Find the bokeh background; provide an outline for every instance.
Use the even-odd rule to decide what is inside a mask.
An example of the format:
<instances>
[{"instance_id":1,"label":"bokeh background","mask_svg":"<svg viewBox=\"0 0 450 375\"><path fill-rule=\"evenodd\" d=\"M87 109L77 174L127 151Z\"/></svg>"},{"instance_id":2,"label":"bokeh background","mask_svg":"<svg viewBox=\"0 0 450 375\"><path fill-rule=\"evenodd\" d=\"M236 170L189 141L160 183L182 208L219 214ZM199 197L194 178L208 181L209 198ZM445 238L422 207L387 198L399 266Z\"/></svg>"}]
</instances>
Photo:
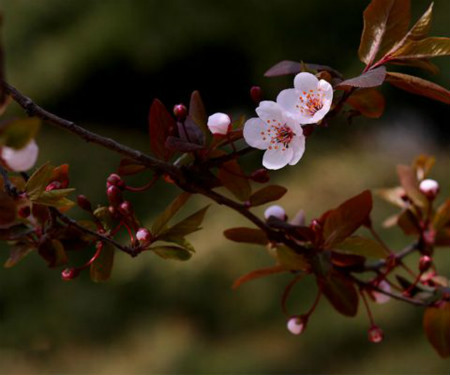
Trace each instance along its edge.
<instances>
[{"instance_id":1,"label":"bokeh background","mask_svg":"<svg viewBox=\"0 0 450 375\"><path fill-rule=\"evenodd\" d=\"M58 270L48 270L40 258L32 254L16 267L0 271L0 373L17 374L105 374L238 373L383 374L447 374L450 365L431 350L421 330L422 310L393 301L386 306L373 306L377 323L387 332L384 343L375 346L367 341L368 322L363 309L356 319L341 318L323 300L302 337L294 337L286 331L278 300L289 277L282 275L253 282L233 292L230 287L235 278L253 269L273 264L265 249L226 242L221 235L222 229L246 223L222 207L212 206L202 231L190 237L198 252L188 263L168 262L146 253L134 260L118 254L111 282L94 285L85 274L73 282L61 282ZM8 80L47 109L144 151L149 151L146 120L150 102L157 96L169 106L188 101L191 90L200 89L209 113L220 111L251 115L254 109L247 92L253 84L261 85L269 99L291 84L291 77L264 79L263 72L277 61L288 59L331 65L351 78L363 68L357 57L363 10L369 1L341 0L226 0L218 2L203 0L101 0L0 0L0 8L5 16L3 32ZM337 120L330 128L316 132L308 141L306 154L298 165L273 174L272 182L286 185L290 191L282 201L290 215L304 208L309 220L364 189L396 185L395 163L408 163L419 153L433 154L439 159L432 176L441 182L443 197L449 192L448 122L450 107L383 86L388 102L386 114L378 121L357 119L352 125ZM99 203L105 203L104 186L106 176L117 168L118 157L46 124L39 135L40 162L70 163L72 180L77 190ZM177 194L176 190L160 184L149 194L132 197L144 224L150 225L153 217ZM289 308L299 314L309 308L315 292L314 282L309 279L296 288ZM450 1L436 0L433 34L450 36ZM442 72L431 79L449 88L450 67L448 57L436 61ZM397 229L383 230L381 235L398 250L407 242ZM450 277L450 255L448 249L440 249L436 259L443 273ZM394 210L376 199L375 218L379 222ZM413 0L413 9L416 17L428 7L428 0ZM258 166L261 154L246 158L248 169ZM206 202L196 197L180 216ZM7 259L7 248L1 247L1 260ZM12 105L9 116L21 113Z\"/></svg>"}]
</instances>

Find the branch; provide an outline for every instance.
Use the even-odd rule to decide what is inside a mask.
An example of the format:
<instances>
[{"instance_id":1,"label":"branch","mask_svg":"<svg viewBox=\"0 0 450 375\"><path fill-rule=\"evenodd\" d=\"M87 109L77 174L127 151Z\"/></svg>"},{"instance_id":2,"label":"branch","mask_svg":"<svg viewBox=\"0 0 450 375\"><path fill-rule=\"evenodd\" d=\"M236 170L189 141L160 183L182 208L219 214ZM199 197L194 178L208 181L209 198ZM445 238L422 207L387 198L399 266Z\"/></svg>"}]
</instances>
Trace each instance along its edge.
<instances>
[{"instance_id":1,"label":"branch","mask_svg":"<svg viewBox=\"0 0 450 375\"><path fill-rule=\"evenodd\" d=\"M395 259L396 261L400 261L408 255L417 250L419 245L416 241L415 243L409 245L399 252L395 254ZM367 264L364 268L365 270L370 271L377 271L381 268L387 265L388 259L384 259L377 262L371 264Z\"/></svg>"}]
</instances>

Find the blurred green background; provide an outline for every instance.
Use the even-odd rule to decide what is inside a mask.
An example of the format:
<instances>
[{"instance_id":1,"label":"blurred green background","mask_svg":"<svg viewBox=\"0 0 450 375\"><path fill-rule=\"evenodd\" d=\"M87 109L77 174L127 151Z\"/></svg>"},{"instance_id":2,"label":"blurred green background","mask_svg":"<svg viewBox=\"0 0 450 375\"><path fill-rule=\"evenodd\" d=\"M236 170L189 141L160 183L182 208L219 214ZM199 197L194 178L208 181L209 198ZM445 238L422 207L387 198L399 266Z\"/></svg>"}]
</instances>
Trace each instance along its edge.
<instances>
[{"instance_id":1,"label":"blurred green background","mask_svg":"<svg viewBox=\"0 0 450 375\"><path fill-rule=\"evenodd\" d=\"M249 270L273 264L265 249L226 242L221 235L222 229L247 223L218 205L211 208L202 231L190 237L198 252L188 263L167 262L147 253L133 260L118 253L112 280L105 284L93 284L85 274L73 282L61 282L58 270L48 270L42 260L33 253L15 268L0 271L0 373L16 374L81 373L109 374L234 373L389 374L448 374L449 363L439 358L428 344L421 330L422 310L392 301L386 306L374 306L376 321L386 332L385 342L376 346L367 341L368 320L363 311L355 320L338 316L323 300L304 334L296 338L287 332L279 302L284 285L291 279L284 274L253 282L232 292L232 281ZM187 101L192 90L200 89L209 112L222 111L252 115L253 107L247 92L254 83L262 86L268 99L291 84L291 78L263 79L264 71L279 60L287 59L332 65L350 78L363 68L356 56L362 24L362 12L369 1L341 0L213 1L65 0L0 0L0 7L4 15L4 39L8 80L47 109L147 152L146 120L150 101L157 96L169 106ZM304 158L298 165L273 174L272 182L286 185L290 191L281 201L291 216L303 207L309 220L364 189L396 185L395 164L409 163L416 154L425 153L436 155L438 162L432 176L441 181L443 199L449 192L448 120L450 113L448 106L385 87L388 104L386 114L378 121L356 120L351 126L340 120L309 138ZM96 202L105 204L104 185L106 176L117 168L119 157L46 125L39 136L40 162L70 163L73 186ZM150 224L154 215L176 195L176 190L160 184L152 193L131 197L144 224ZM290 303L292 314L307 311L315 294L314 282L307 280L296 288ZM450 1L437 0L433 34L450 36ZM436 60L442 72L431 79L449 88L450 82L449 58ZM408 241L395 228L381 233L398 250ZM443 273L449 276L450 258L448 249L439 249L436 259ZM377 199L374 217L378 222L395 211ZM416 17L428 7L428 1L413 0L413 9ZM205 203L201 197L194 199L180 216ZM246 158L249 170L260 164L260 154ZM21 113L12 105L9 115ZM7 259L7 248L2 249L2 258Z\"/></svg>"}]
</instances>

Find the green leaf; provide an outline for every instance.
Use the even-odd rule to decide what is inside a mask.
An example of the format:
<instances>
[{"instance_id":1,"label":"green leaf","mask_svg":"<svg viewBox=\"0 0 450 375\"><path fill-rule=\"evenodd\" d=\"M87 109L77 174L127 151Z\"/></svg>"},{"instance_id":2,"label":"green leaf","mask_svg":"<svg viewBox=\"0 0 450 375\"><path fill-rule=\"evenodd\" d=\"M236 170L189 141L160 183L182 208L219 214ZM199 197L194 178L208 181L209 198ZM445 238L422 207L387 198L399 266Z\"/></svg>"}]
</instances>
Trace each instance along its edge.
<instances>
[{"instance_id":1,"label":"green leaf","mask_svg":"<svg viewBox=\"0 0 450 375\"><path fill-rule=\"evenodd\" d=\"M394 72L388 72L387 74L386 81L395 86L401 89L414 94L424 96L434 100L442 102L450 105L450 91L441 86L429 81L425 80L424 79L406 74Z\"/></svg>"},{"instance_id":2,"label":"green leaf","mask_svg":"<svg viewBox=\"0 0 450 375\"><path fill-rule=\"evenodd\" d=\"M184 248L176 246L157 246L149 249L159 256L164 259L169 259L176 260L185 261L190 259L192 255L190 251Z\"/></svg>"},{"instance_id":3,"label":"green leaf","mask_svg":"<svg viewBox=\"0 0 450 375\"><path fill-rule=\"evenodd\" d=\"M152 226L151 231L154 236L156 236L160 234L166 226L166 225L170 220L185 204L190 197L191 193L183 192L173 201L171 203L155 220Z\"/></svg>"},{"instance_id":4,"label":"green leaf","mask_svg":"<svg viewBox=\"0 0 450 375\"><path fill-rule=\"evenodd\" d=\"M140 164L133 160L124 158L126 159L121 159L118 170L118 174L121 176L128 176L137 174L145 170L147 166Z\"/></svg>"},{"instance_id":5,"label":"green leaf","mask_svg":"<svg viewBox=\"0 0 450 375\"><path fill-rule=\"evenodd\" d=\"M379 118L384 113L385 107L385 98L378 90L371 88L366 89L361 89L357 90L348 98L346 102L352 107L364 116L370 118Z\"/></svg>"},{"instance_id":6,"label":"green leaf","mask_svg":"<svg viewBox=\"0 0 450 375\"><path fill-rule=\"evenodd\" d=\"M382 85L385 79L386 75L386 68L383 66L378 67L378 68L365 72L358 76L350 79L345 80L339 83L335 88L339 89L349 87L365 88L369 88L376 87Z\"/></svg>"},{"instance_id":7,"label":"green leaf","mask_svg":"<svg viewBox=\"0 0 450 375\"><path fill-rule=\"evenodd\" d=\"M27 182L25 186L25 190L30 200L34 200L40 197L45 190L47 186L50 182L53 172L53 167L48 163L46 163L34 172Z\"/></svg>"},{"instance_id":8,"label":"green leaf","mask_svg":"<svg viewBox=\"0 0 450 375\"><path fill-rule=\"evenodd\" d=\"M398 216L397 220L397 224L402 230L406 235L420 235L421 231L420 225L417 218L414 213L410 210L406 209L402 211L402 213Z\"/></svg>"},{"instance_id":9,"label":"green leaf","mask_svg":"<svg viewBox=\"0 0 450 375\"><path fill-rule=\"evenodd\" d=\"M359 298L353 282L347 277L336 271L332 271L326 277L318 277L317 281L319 288L331 304L337 311L346 316L352 317L357 314Z\"/></svg>"},{"instance_id":10,"label":"green leaf","mask_svg":"<svg viewBox=\"0 0 450 375\"><path fill-rule=\"evenodd\" d=\"M445 358L450 357L450 302L442 302L439 306L426 308L423 321L424 330L428 340L441 357Z\"/></svg>"},{"instance_id":11,"label":"green leaf","mask_svg":"<svg viewBox=\"0 0 450 375\"><path fill-rule=\"evenodd\" d=\"M116 227L116 221L112 216L108 208L109 207L98 207L93 213L95 217L99 220L106 231L109 231Z\"/></svg>"},{"instance_id":12,"label":"green leaf","mask_svg":"<svg viewBox=\"0 0 450 375\"><path fill-rule=\"evenodd\" d=\"M377 242L371 239L359 236L352 236L347 238L342 242L333 246L333 251L346 254L357 255L365 257L374 258L378 258L378 259L386 257L386 250Z\"/></svg>"},{"instance_id":13,"label":"green leaf","mask_svg":"<svg viewBox=\"0 0 450 375\"><path fill-rule=\"evenodd\" d=\"M248 178L247 178L236 160L232 160L222 164L223 165L219 168L218 177L219 179L226 189L230 191L235 197L241 201L247 201L251 194L251 187Z\"/></svg>"},{"instance_id":14,"label":"green leaf","mask_svg":"<svg viewBox=\"0 0 450 375\"><path fill-rule=\"evenodd\" d=\"M7 123L4 127L0 129L0 144L16 149L20 149L26 146L31 140L35 138L39 130L41 124L41 120L35 117L30 117L24 118L17 119Z\"/></svg>"},{"instance_id":15,"label":"green leaf","mask_svg":"<svg viewBox=\"0 0 450 375\"><path fill-rule=\"evenodd\" d=\"M322 216L321 222L324 222L323 227L323 237L325 240L324 248L331 248L336 244L340 243L360 227L369 217L372 207L372 194L367 190L360 194L346 201L334 210L330 210Z\"/></svg>"},{"instance_id":16,"label":"green leaf","mask_svg":"<svg viewBox=\"0 0 450 375\"><path fill-rule=\"evenodd\" d=\"M419 189L419 183L415 172L413 168L409 166L403 165L398 165L397 170L400 182L406 194L413 202L415 204L420 207L426 207L428 204L427 198L425 196Z\"/></svg>"},{"instance_id":17,"label":"green leaf","mask_svg":"<svg viewBox=\"0 0 450 375\"><path fill-rule=\"evenodd\" d=\"M276 266L255 270L247 274L242 276L236 280L233 284L232 288L235 289L242 285L242 284L255 279L260 278L274 274L286 272L286 268L283 266L279 265L277 266Z\"/></svg>"},{"instance_id":18,"label":"green leaf","mask_svg":"<svg viewBox=\"0 0 450 375\"><path fill-rule=\"evenodd\" d=\"M382 56L387 52L400 40L404 37L408 30L410 19L410 0L372 0L364 12L364 27L358 52L360 60L368 65L372 64L378 58Z\"/></svg>"},{"instance_id":19,"label":"green leaf","mask_svg":"<svg viewBox=\"0 0 450 375\"><path fill-rule=\"evenodd\" d=\"M436 232L438 232L446 226L450 224L450 199L447 199L444 203L439 206L433 218L433 227Z\"/></svg>"},{"instance_id":20,"label":"green leaf","mask_svg":"<svg viewBox=\"0 0 450 375\"><path fill-rule=\"evenodd\" d=\"M311 266L307 260L302 254L298 254L288 247L283 246L276 249L277 259L280 264L287 270L303 271L308 272L311 268Z\"/></svg>"},{"instance_id":21,"label":"green leaf","mask_svg":"<svg viewBox=\"0 0 450 375\"><path fill-rule=\"evenodd\" d=\"M405 190L401 187L396 187L394 188L385 188L376 190L375 193L377 195L386 201L398 207L403 208L405 207L405 202L402 198L403 195L405 195Z\"/></svg>"},{"instance_id":22,"label":"green leaf","mask_svg":"<svg viewBox=\"0 0 450 375\"><path fill-rule=\"evenodd\" d=\"M262 188L251 195L249 199L250 203L253 207L265 204L274 201L278 200L286 194L287 190L285 187L277 185L271 185Z\"/></svg>"},{"instance_id":23,"label":"green leaf","mask_svg":"<svg viewBox=\"0 0 450 375\"><path fill-rule=\"evenodd\" d=\"M170 243L174 243L193 253L195 253L195 249L191 243L183 237L174 236L170 236L168 235L166 236L162 236L161 241L169 242Z\"/></svg>"},{"instance_id":24,"label":"green leaf","mask_svg":"<svg viewBox=\"0 0 450 375\"><path fill-rule=\"evenodd\" d=\"M262 230L254 228L238 227L234 228L228 229L224 231L224 236L229 240L241 243L249 243L253 244L266 245L269 241L266 235Z\"/></svg>"},{"instance_id":25,"label":"green leaf","mask_svg":"<svg viewBox=\"0 0 450 375\"><path fill-rule=\"evenodd\" d=\"M10 250L10 255L9 257L4 264L5 269L6 268L10 268L14 266L33 250L33 248L28 244L23 243L19 243L14 245L13 245Z\"/></svg>"},{"instance_id":26,"label":"green leaf","mask_svg":"<svg viewBox=\"0 0 450 375\"><path fill-rule=\"evenodd\" d=\"M0 190L0 228L8 227L13 224L16 218L16 204L14 200L6 193Z\"/></svg>"},{"instance_id":27,"label":"green leaf","mask_svg":"<svg viewBox=\"0 0 450 375\"><path fill-rule=\"evenodd\" d=\"M450 55L450 38L440 37L430 37L421 40L415 41L410 41L406 42L403 46L398 49L392 54L392 58L401 60L410 59L420 59L436 57L442 56L446 56Z\"/></svg>"},{"instance_id":28,"label":"green leaf","mask_svg":"<svg viewBox=\"0 0 450 375\"><path fill-rule=\"evenodd\" d=\"M167 110L163 103L156 98L151 105L149 116L149 125L150 147L155 156L167 161L173 155L173 151L169 150L165 147L165 141L172 131L174 131L176 124L175 120Z\"/></svg>"},{"instance_id":29,"label":"green leaf","mask_svg":"<svg viewBox=\"0 0 450 375\"><path fill-rule=\"evenodd\" d=\"M92 281L97 282L105 282L110 278L113 266L114 260L115 250L112 244L107 243L103 243L103 247L99 255L92 263L90 267L90 276Z\"/></svg>"},{"instance_id":30,"label":"green leaf","mask_svg":"<svg viewBox=\"0 0 450 375\"><path fill-rule=\"evenodd\" d=\"M163 231L159 237L162 239L166 236L170 236L183 237L189 234L201 229L200 225L202 224L205 215L210 205L208 205L193 214L182 220L173 226Z\"/></svg>"},{"instance_id":31,"label":"green leaf","mask_svg":"<svg viewBox=\"0 0 450 375\"><path fill-rule=\"evenodd\" d=\"M72 207L75 203L65 197L76 189L72 188L68 188L66 189L57 189L49 191L45 191L37 198L31 200L36 203L48 206L52 206L57 208L68 207Z\"/></svg>"}]
</instances>

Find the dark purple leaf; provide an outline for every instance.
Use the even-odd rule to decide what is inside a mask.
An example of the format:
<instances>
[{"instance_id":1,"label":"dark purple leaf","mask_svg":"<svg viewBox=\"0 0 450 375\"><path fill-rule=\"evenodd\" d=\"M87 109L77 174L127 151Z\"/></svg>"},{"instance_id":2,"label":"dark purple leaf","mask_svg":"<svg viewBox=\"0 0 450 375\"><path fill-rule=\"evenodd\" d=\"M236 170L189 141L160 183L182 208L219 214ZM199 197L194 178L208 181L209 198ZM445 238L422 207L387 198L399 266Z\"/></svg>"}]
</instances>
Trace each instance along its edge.
<instances>
[{"instance_id":1,"label":"dark purple leaf","mask_svg":"<svg viewBox=\"0 0 450 375\"><path fill-rule=\"evenodd\" d=\"M450 357L450 302L443 302L435 307L428 307L425 311L423 322L424 329L428 340L441 357L445 358Z\"/></svg>"},{"instance_id":2,"label":"dark purple leaf","mask_svg":"<svg viewBox=\"0 0 450 375\"><path fill-rule=\"evenodd\" d=\"M168 136L165 143L166 148L173 151L184 152L190 152L199 150L204 149L204 146L199 145L197 144L191 143L184 139L172 136Z\"/></svg>"},{"instance_id":3,"label":"dark purple leaf","mask_svg":"<svg viewBox=\"0 0 450 375\"><path fill-rule=\"evenodd\" d=\"M178 129L178 133L181 139L185 140L191 143L203 146L205 143L205 135L199 127L193 120L189 115L183 123L179 122L177 124Z\"/></svg>"},{"instance_id":4,"label":"dark purple leaf","mask_svg":"<svg viewBox=\"0 0 450 375\"><path fill-rule=\"evenodd\" d=\"M351 87L364 88L376 87L382 85L386 77L386 69L383 65L375 69L370 70L356 77L343 81L336 86L336 88L341 88L351 86Z\"/></svg>"},{"instance_id":5,"label":"dark purple leaf","mask_svg":"<svg viewBox=\"0 0 450 375\"><path fill-rule=\"evenodd\" d=\"M269 241L266 235L262 230L254 228L239 227L235 228L228 229L224 231L224 236L229 240L241 243L250 243L255 244L266 245Z\"/></svg>"},{"instance_id":6,"label":"dark purple leaf","mask_svg":"<svg viewBox=\"0 0 450 375\"><path fill-rule=\"evenodd\" d=\"M165 142L168 136L175 130L176 124L174 119L167 110L163 103L156 98L151 105L149 116L149 125L150 147L154 155L164 160L169 160L173 153L173 150L168 150L165 146Z\"/></svg>"}]
</instances>

